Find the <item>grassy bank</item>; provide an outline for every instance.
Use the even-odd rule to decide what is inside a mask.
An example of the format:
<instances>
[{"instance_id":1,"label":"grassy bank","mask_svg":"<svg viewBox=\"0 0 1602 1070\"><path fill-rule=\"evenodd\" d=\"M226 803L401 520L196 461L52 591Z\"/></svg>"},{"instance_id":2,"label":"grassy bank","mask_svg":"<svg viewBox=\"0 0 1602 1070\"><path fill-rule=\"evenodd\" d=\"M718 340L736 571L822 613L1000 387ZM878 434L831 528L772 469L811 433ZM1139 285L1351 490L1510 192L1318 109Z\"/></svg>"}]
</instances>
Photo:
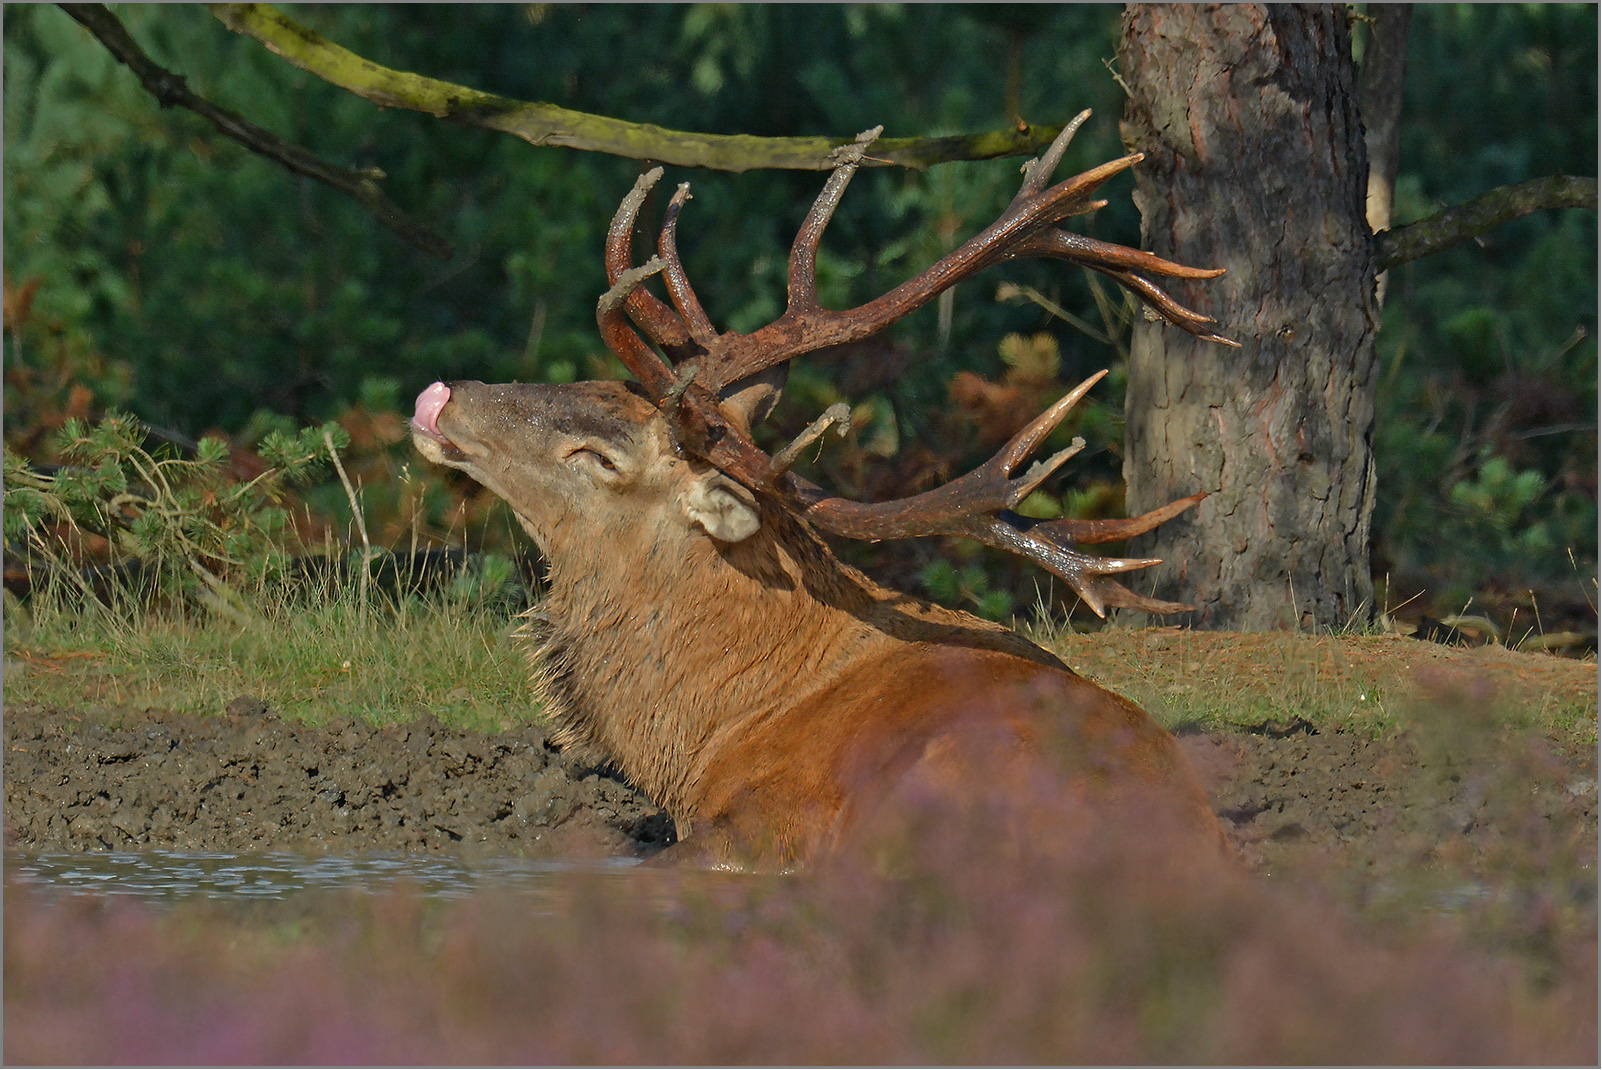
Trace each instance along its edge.
<instances>
[{"instance_id":1,"label":"grassy bank","mask_svg":"<svg viewBox=\"0 0 1602 1070\"><path fill-rule=\"evenodd\" d=\"M1597 746L1598 673L1595 659L1571 660L1538 653L1520 653L1500 646L1454 647L1392 635L1317 636L1287 633L1238 634L1165 628L1133 630L1114 627L1080 635L1046 625L1032 628L1030 637L1058 653L1077 671L1135 700L1170 728L1235 729L1286 726L1300 718L1319 728L1332 727L1378 734L1418 723L1425 708L1466 699L1476 705L1480 727L1537 730L1584 749Z\"/></svg>"},{"instance_id":2,"label":"grassy bank","mask_svg":"<svg viewBox=\"0 0 1602 1070\"><path fill-rule=\"evenodd\" d=\"M7 605L5 699L111 718L127 709L156 709L218 715L239 695L257 697L286 719L320 723L332 717L358 717L374 723L406 722L428 713L452 726L493 730L542 718L529 690L522 651L511 635L520 622L506 602L471 581L428 597L372 595L365 609L353 586L330 583L316 593L259 592L248 600L245 614L227 617L157 608L86 609L83 600L44 591L25 607Z\"/></svg>"},{"instance_id":3,"label":"grassy bank","mask_svg":"<svg viewBox=\"0 0 1602 1070\"><path fill-rule=\"evenodd\" d=\"M448 724L489 730L542 717L530 691L515 607L495 595L505 577L473 575L430 597L373 595L366 613L353 585L327 584L315 596L257 593L243 619L148 609L86 612L81 600L45 595L6 610L6 699L106 715L130 708L218 714L238 695L253 695L287 718L317 723L333 716L355 716L377 723L408 721L429 712ZM1170 728L1245 730L1297 722L1381 734L1418 722L1421 708L1470 696L1482 727L1537 730L1575 748L1597 746L1597 664L1491 646L1469 649L1380 635L1320 636L1117 628L1079 634L1039 621L1025 633L1062 656L1075 670L1137 701Z\"/></svg>"}]
</instances>

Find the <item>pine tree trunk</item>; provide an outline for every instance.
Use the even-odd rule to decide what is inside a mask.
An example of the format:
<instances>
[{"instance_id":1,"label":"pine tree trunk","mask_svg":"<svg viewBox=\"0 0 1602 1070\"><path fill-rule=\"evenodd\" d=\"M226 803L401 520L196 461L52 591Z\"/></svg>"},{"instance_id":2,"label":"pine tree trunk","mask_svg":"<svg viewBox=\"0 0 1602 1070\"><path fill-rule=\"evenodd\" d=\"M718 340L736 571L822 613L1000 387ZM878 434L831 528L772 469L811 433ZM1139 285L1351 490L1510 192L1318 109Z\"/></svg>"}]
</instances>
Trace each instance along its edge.
<instances>
[{"instance_id":1,"label":"pine tree trunk","mask_svg":"<svg viewBox=\"0 0 1602 1070\"><path fill-rule=\"evenodd\" d=\"M1130 354L1125 467L1129 516L1202 489L1211 495L1196 510L1130 545L1129 555L1163 557L1166 563L1139 575L1142 589L1199 607L1188 622L1197 627L1246 630L1338 628L1373 611L1368 539L1375 491L1371 447L1376 377L1373 340L1377 324L1373 263L1363 206L1368 176L1345 9L1326 5L1128 5L1119 63L1130 95L1123 131L1125 144L1147 155L1136 171L1144 248L1181 263L1228 268L1219 280L1170 286L1179 300L1220 320L1220 332L1241 342L1240 350L1203 342L1162 323L1138 322Z\"/></svg>"}]
</instances>

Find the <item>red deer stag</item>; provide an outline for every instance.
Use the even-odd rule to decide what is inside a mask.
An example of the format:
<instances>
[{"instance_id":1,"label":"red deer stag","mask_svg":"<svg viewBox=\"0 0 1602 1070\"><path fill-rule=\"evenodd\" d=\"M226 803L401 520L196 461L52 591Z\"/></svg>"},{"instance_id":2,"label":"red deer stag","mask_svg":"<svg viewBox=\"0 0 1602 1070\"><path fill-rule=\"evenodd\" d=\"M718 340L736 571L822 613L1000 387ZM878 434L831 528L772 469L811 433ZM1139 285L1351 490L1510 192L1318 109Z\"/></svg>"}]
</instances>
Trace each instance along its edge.
<instances>
[{"instance_id":1,"label":"red deer stag","mask_svg":"<svg viewBox=\"0 0 1602 1070\"><path fill-rule=\"evenodd\" d=\"M815 530L867 541L955 533L1026 556L1063 578L1098 615L1109 605L1166 613L1190 608L1139 596L1110 577L1155 561L1091 557L1073 544L1116 540L1149 530L1202 499L1200 494L1125 521L1034 521L1009 511L1084 443L1013 474L1094 382L1091 377L1016 435L990 462L944 486L900 501L866 505L832 496L788 470L794 458L839 415L831 412L774 456L760 450L749 432L776 400L786 362L809 351L869 336L984 268L1017 257L1051 257L1089 266L1136 293L1172 325L1215 341L1207 318L1178 305L1144 276L1204 279L1220 275L1055 229L1060 220L1098 208L1097 187L1141 158L1132 154L1052 186L1049 180L1084 112L1039 159L1025 164L1022 188L1000 219L916 278L849 312L819 307L814 270L820 236L877 130L838 150L837 165L800 229L788 261L788 310L753 334L717 333L687 281L676 251L675 226L689 189L682 184L667 207L655 257L639 269L629 265L635 218L661 168L642 176L611 222L605 254L610 287L597 308L602 337L638 381L562 385L435 383L420 394L413 423L415 445L429 460L463 470L507 501L550 563L550 591L525 630L537 641L535 680L560 742L594 749L673 815L681 841L665 857L708 866L787 868L838 851L910 795L960 800L1029 781L1046 754L1069 760L1074 796L1099 802L1137 792L1177 799L1188 828L1216 843L1217 825L1172 738L1140 708L1074 674L1058 658L1000 626L884 588L836 559ZM671 307L639 284L660 273Z\"/></svg>"}]
</instances>

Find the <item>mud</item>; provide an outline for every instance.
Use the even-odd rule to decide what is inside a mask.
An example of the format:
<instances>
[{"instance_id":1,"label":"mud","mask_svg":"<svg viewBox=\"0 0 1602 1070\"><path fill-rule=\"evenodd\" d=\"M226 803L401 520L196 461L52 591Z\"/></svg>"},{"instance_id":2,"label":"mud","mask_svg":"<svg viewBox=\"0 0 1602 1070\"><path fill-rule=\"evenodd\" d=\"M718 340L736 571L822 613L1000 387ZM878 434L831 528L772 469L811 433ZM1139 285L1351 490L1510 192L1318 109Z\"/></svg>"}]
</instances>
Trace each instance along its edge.
<instances>
[{"instance_id":1,"label":"mud","mask_svg":"<svg viewBox=\"0 0 1602 1070\"><path fill-rule=\"evenodd\" d=\"M492 735L444 727L429 717L406 725L379 727L343 718L315 727L286 723L244 695L220 718L130 712L111 723L59 710L7 705L4 723L5 828L7 848L34 851L160 848L218 852L307 851L319 852L434 851L518 854L531 858L648 855L672 842L672 821L639 794L601 769L549 748L543 732L530 726Z\"/></svg>"},{"instance_id":2,"label":"mud","mask_svg":"<svg viewBox=\"0 0 1602 1070\"><path fill-rule=\"evenodd\" d=\"M1565 894L1595 899L1598 828L1597 762L1595 752L1570 754L1540 735L1511 733L1481 741L1476 751L1413 731L1377 737L1361 732L1319 732L1302 722L1279 731L1182 736L1180 740L1205 780L1221 823L1239 856L1254 869L1271 872L1296 871L1346 884L1433 871L1448 881L1474 880L1516 866L1549 873Z\"/></svg>"},{"instance_id":3,"label":"mud","mask_svg":"<svg viewBox=\"0 0 1602 1070\"><path fill-rule=\"evenodd\" d=\"M293 850L319 852L437 851L553 857L653 854L673 840L672 823L664 813L607 771L551 748L537 727L486 734L447 728L430 719L382 728L343 719L316 728L286 723L244 696L221 718L130 712L113 722L61 710L9 705L4 720L5 831L8 850L45 851L160 848L228 852ZM1272 871L1316 860L1342 871L1378 874L1388 865L1436 866L1518 849L1553 855L1594 888L1598 799L1595 752L1568 754L1536 734L1501 738L1467 751L1424 733L1321 732L1300 721L1257 731L1201 733L1181 736L1239 855L1255 869Z\"/></svg>"}]
</instances>

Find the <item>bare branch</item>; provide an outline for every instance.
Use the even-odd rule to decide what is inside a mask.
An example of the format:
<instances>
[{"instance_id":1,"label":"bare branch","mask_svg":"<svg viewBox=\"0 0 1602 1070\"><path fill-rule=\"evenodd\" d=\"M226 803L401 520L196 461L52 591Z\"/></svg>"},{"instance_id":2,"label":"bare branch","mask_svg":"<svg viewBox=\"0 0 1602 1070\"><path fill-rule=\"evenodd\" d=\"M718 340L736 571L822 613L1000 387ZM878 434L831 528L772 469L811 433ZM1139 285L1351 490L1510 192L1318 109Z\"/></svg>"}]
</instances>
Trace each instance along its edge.
<instances>
[{"instance_id":1,"label":"bare branch","mask_svg":"<svg viewBox=\"0 0 1602 1070\"><path fill-rule=\"evenodd\" d=\"M1598 187L1596 178L1559 175L1496 188L1465 203L1450 207L1422 221L1384 231L1374 236L1375 271L1385 271L1405 263L1446 251L1503 223L1535 211L1571 208L1585 208L1595 211L1598 204Z\"/></svg>"},{"instance_id":2,"label":"bare branch","mask_svg":"<svg viewBox=\"0 0 1602 1070\"><path fill-rule=\"evenodd\" d=\"M561 146L674 165L740 172L753 169L832 170L837 164L835 149L855 143L855 137L796 137L770 138L690 133L571 110L544 103L520 101L378 65L326 39L273 8L262 4L209 4L210 11L231 30L255 38L284 59L318 77L382 106L425 112L455 123L508 133L539 146ZM861 162L873 166L893 165L921 169L938 163L1033 154L1051 142L1063 128L1030 126L973 135L939 138L894 138L875 141L873 157Z\"/></svg>"},{"instance_id":3,"label":"bare branch","mask_svg":"<svg viewBox=\"0 0 1602 1070\"><path fill-rule=\"evenodd\" d=\"M208 120L220 133L295 173L317 180L356 199L377 221L410 244L436 258L448 261L455 254L447 241L409 217L383 194L375 180L384 177L381 171L347 169L321 159L303 147L285 141L228 110L211 103L188 89L184 78L156 64L129 35L124 25L102 4L60 4L65 12L88 29L114 57L130 68L163 108L178 105Z\"/></svg>"}]
</instances>

